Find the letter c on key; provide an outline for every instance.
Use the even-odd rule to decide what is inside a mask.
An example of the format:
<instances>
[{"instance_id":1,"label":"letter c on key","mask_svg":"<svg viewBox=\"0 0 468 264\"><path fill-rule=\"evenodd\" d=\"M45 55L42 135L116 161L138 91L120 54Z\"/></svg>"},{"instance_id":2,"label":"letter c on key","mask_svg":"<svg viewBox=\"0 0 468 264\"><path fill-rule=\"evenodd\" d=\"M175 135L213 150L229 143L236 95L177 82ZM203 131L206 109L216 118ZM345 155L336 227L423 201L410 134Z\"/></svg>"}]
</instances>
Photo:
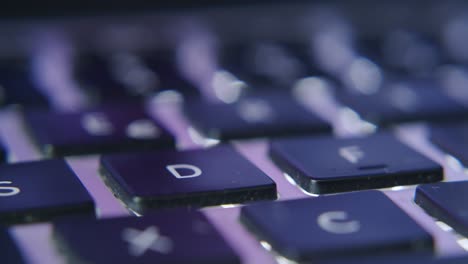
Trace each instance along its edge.
<instances>
[{"instance_id":1,"label":"letter c on key","mask_svg":"<svg viewBox=\"0 0 468 264\"><path fill-rule=\"evenodd\" d=\"M348 217L346 212L342 211L331 211L323 213L317 218L317 222L320 227L324 230L330 233L339 234L348 234L358 232L360 228L360 222L352 220L350 221L345 221Z\"/></svg>"},{"instance_id":2,"label":"letter c on key","mask_svg":"<svg viewBox=\"0 0 468 264\"><path fill-rule=\"evenodd\" d=\"M167 165L166 168L172 175L179 179L188 178L192 178L200 176L202 173L201 169L193 165L187 164L176 164L172 165ZM184 174L179 170L190 171L192 172L189 174Z\"/></svg>"},{"instance_id":3,"label":"letter c on key","mask_svg":"<svg viewBox=\"0 0 468 264\"><path fill-rule=\"evenodd\" d=\"M20 189L16 187L8 187L0 186L0 197L5 197L12 196L16 195L20 193ZM12 184L12 182L10 181L0 181L0 185L5 184Z\"/></svg>"}]
</instances>

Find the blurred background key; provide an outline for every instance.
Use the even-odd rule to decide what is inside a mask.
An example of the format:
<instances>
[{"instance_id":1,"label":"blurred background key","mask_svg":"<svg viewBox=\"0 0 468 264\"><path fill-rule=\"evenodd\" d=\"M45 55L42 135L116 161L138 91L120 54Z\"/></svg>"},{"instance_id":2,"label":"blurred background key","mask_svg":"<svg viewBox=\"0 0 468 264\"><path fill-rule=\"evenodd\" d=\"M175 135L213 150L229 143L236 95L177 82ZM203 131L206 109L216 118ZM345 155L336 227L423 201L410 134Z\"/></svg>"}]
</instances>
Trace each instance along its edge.
<instances>
[{"instance_id":1,"label":"blurred background key","mask_svg":"<svg viewBox=\"0 0 468 264\"><path fill-rule=\"evenodd\" d=\"M138 104L130 104L120 105L115 104L82 111L72 112L30 111L24 112L24 120L29 130L39 149L47 156L61 156L91 154L111 152L118 152L136 150L145 150L158 148L171 147L175 145L174 137L156 120L150 117L145 111L143 106Z\"/></svg>"}]
</instances>

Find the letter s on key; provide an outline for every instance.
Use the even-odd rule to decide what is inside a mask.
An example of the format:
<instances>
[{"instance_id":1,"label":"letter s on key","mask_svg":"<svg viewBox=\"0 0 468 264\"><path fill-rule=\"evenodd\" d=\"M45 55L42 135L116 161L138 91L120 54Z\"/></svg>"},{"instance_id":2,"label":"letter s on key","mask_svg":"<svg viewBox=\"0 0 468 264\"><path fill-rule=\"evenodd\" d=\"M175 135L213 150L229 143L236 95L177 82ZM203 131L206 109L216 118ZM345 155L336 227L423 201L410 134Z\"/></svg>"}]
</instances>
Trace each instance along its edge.
<instances>
[{"instance_id":1,"label":"letter s on key","mask_svg":"<svg viewBox=\"0 0 468 264\"><path fill-rule=\"evenodd\" d=\"M344 221L348 218L346 212L342 211L331 211L323 213L317 218L317 222L320 227L324 230L330 233L339 234L349 234L354 233L359 231L360 227L360 223L357 221Z\"/></svg>"},{"instance_id":2,"label":"letter s on key","mask_svg":"<svg viewBox=\"0 0 468 264\"><path fill-rule=\"evenodd\" d=\"M5 197L12 196L16 195L20 193L20 189L16 187L11 186L4 187L6 186L1 186L1 185L8 184L12 184L12 182L10 181L0 181L0 193L0 197Z\"/></svg>"}]
</instances>

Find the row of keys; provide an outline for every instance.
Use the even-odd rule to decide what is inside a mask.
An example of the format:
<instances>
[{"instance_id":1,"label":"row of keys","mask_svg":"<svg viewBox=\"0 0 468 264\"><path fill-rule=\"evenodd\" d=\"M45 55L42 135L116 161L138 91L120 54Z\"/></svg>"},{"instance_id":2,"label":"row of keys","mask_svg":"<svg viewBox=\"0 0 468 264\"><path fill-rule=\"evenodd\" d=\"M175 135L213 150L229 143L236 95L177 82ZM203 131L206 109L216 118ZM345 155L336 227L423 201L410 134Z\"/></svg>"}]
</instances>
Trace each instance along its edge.
<instances>
[{"instance_id":1,"label":"row of keys","mask_svg":"<svg viewBox=\"0 0 468 264\"><path fill-rule=\"evenodd\" d=\"M94 101L103 102L128 101L129 98L142 98L162 91L171 90L176 90L185 95L196 95L198 90L185 78L182 75L177 68L176 62L177 60L173 51L161 51L145 55L121 52L107 55L89 54L77 56L74 65L73 75L77 82Z\"/></svg>"},{"instance_id":2,"label":"row of keys","mask_svg":"<svg viewBox=\"0 0 468 264\"><path fill-rule=\"evenodd\" d=\"M101 158L101 168L102 176L116 196L122 200L131 210L140 214L146 213L149 209L173 207L197 207L214 205L244 203L260 200L277 198L276 184L260 170L226 145L205 150L195 150L182 152L170 151L106 155ZM76 176L63 159L20 163L0 166L0 196L4 201L0 206L0 223L12 224L35 221L47 221L56 217L71 214L83 214L94 215L94 204L93 200Z\"/></svg>"},{"instance_id":3,"label":"row of keys","mask_svg":"<svg viewBox=\"0 0 468 264\"><path fill-rule=\"evenodd\" d=\"M205 167L206 166L202 165L207 163L201 163L201 165L199 165L190 160L188 161L180 160L182 161L177 160L173 160L178 163L174 164L172 164L172 163L168 165L166 164L162 165L159 171L164 170L162 167L165 167L165 170L170 173L166 175L173 177L171 178L173 178L184 179L182 178L189 179L196 179L203 175L204 175L203 172ZM349 160L358 160L358 162L363 161L362 154L362 153L366 153L370 150L367 149L365 144L364 144L359 151L341 151L341 155L339 150L338 149L339 156L350 163L353 163ZM398 145L398 141L391 141L391 137L387 135L376 135L377 138L382 137L377 141L380 142L387 142L387 144L392 145ZM119 154L121 155L107 155L103 157L103 160L108 157L110 161L114 157L124 157L122 160L118 161L117 161L113 164L120 164L125 163L121 161L124 160L126 155L127 158L133 155L123 154ZM139 201L143 201L144 203L153 202L153 197L149 196L145 197L144 196L142 200ZM129 177L121 177L124 178L125 179L119 181L120 185L122 183L127 184L130 180L131 182L131 177L127 176ZM114 173L113 175L112 172L106 174L108 174L108 176L104 176L104 177L113 178L119 178L120 176ZM205 151L196 152L193 156L201 157L204 155L200 154L204 152ZM205 158L208 160L213 161L213 156L224 156L224 153L223 155L219 155L213 154L214 155L209 158ZM144 167L151 167L146 165L138 164L140 165L135 166L140 168ZM396 152L405 157L406 157L407 153L405 152L404 151L402 155L400 152ZM349 154L349 152L354 153L362 152L358 155ZM237 200L233 202L240 202L242 203L248 201ZM158 207L157 202L156 205L150 205L147 207ZM123 170L119 169L115 169L114 172L120 172ZM273 141L272 145L276 142L282 142L284 140L278 140L280 141ZM426 161L422 163L427 165L427 164L431 165L430 161L426 164L427 160ZM17 192L13 189L7 189L11 192ZM140 198L138 195L136 195L137 199L133 199L138 201ZM167 156L167 153L171 153L170 152L166 152L163 156ZM115 167L111 164L112 165L107 168L112 168ZM195 205L200 206L200 204L195 203ZM396 147L397 151L402 151L397 148ZM139 157L140 159L145 155L141 154L144 155ZM208 204L201 204L201 206L206 205ZM219 199L223 198L217 197L215 198ZM143 209L147 209L144 205ZM159 160L162 158L160 157L157 159ZM245 195L245 193L241 194L239 195ZM409 160L414 161L413 159L409 159ZM363 144L359 142L359 144L357 145ZM356 159L357 156L362 156L357 158ZM183 166L177 166L179 165L185 165ZM112 169L108 169L109 172ZM369 143L367 143L371 145L373 144ZM192 166L187 166L187 165L191 165ZM371 187L374 188L378 188L376 187ZM431 170L433 169L435 168L431 168ZM17 188L19 187L13 186ZM229 200L227 201L231 201L233 200ZM32 216L28 216L26 217L30 217ZM392 171L389 172L393 173ZM320 139L322 138L317 138ZM364 138L367 139L369 138ZM375 142L374 145L376 144ZM368 155L363 155L366 156ZM356 157L354 158L351 157ZM184 163L181 162L186 162ZM201 172L198 171L203 171ZM126 174L129 175L131 174ZM224 188L226 187L221 187ZM270 199L272 198L267 198ZM218 203L213 203L216 204ZM138 212L138 207L137 210Z\"/></svg>"},{"instance_id":4,"label":"row of keys","mask_svg":"<svg viewBox=\"0 0 468 264\"><path fill-rule=\"evenodd\" d=\"M240 203L268 199L277 199L276 184L264 173L226 144L210 148L185 151L172 150L102 155L100 171L105 182L116 196L124 202L132 211L142 214L151 209L184 206L203 206ZM339 139L328 137L316 137L274 140L271 144L270 155L274 162L304 190L311 193L319 194L427 183L441 181L444 176L441 166L401 143L390 134L384 133L361 138ZM51 215L61 212L56 203L67 203L70 209L72 204L87 211L93 210L92 201L63 160L48 160L50 161L13 164L0 167L2 180L1 195L10 202L1 207L3 213L0 216L5 222L20 222L30 219L39 221L44 214L35 215L33 209L50 207ZM46 198L38 200L42 195Z\"/></svg>"},{"instance_id":5,"label":"row of keys","mask_svg":"<svg viewBox=\"0 0 468 264\"><path fill-rule=\"evenodd\" d=\"M392 260L402 263L423 263L456 264L466 262L466 257L438 258L433 256L434 243L432 237L402 210L382 193L378 191L364 191L337 195L276 202L263 202L242 207L239 221L264 244L285 258L297 261L320 263L393 263ZM61 219L53 223L55 242L70 262L103 263L111 262L122 263L152 263L156 262L187 263L240 263L239 256L200 212L177 209L148 214L141 218L131 217L97 220L80 217ZM6 256L19 261L20 257L7 233L2 231L0 238L2 245L13 248ZM444 184L439 184L445 192L454 191L445 189ZM394 229L394 223L398 223L398 228ZM101 241L106 241L104 247ZM426 186L431 189L435 186Z\"/></svg>"},{"instance_id":6,"label":"row of keys","mask_svg":"<svg viewBox=\"0 0 468 264\"><path fill-rule=\"evenodd\" d=\"M87 95L89 103L120 102L127 101L132 98L139 99L167 90L176 90L185 95L195 95L199 92L190 82L186 80L176 68L174 54L167 52L155 52L147 57L129 53L118 53L111 56L87 55L80 56L73 60L75 65L68 65L71 69L70 78L82 89L81 93ZM46 83L38 77L40 73L35 67L33 59L18 60L2 61L0 65L0 106L9 105L20 105L31 108L49 108L51 101L47 97L51 95L47 92L51 83Z\"/></svg>"},{"instance_id":7,"label":"row of keys","mask_svg":"<svg viewBox=\"0 0 468 264\"><path fill-rule=\"evenodd\" d=\"M24 120L32 137L41 151L47 156L64 156L86 154L142 150L174 147L175 139L160 121L146 114L142 106L135 105L113 105L79 112L57 113L42 111L25 111ZM188 102L185 106L185 112L191 123L201 134L209 138L226 139L320 134L325 133L331 133L331 126L317 116L305 109L291 97L286 97L279 94L270 94L266 96L249 96L233 104L216 104L199 101ZM425 90L434 104L425 104L421 102L420 110L412 111L410 115L400 115L400 112L389 109L383 111L379 118L383 123L399 120L413 120L417 117L423 117L427 115L432 117L463 116L464 108L447 102L440 104L441 98L429 90ZM463 148L458 147L464 140L465 124L453 125L431 125L431 140L445 151L463 160L466 153ZM365 108L365 105L361 105L368 118L374 120L380 113L373 107ZM385 95L379 100L375 100L372 105L384 105Z\"/></svg>"}]
</instances>

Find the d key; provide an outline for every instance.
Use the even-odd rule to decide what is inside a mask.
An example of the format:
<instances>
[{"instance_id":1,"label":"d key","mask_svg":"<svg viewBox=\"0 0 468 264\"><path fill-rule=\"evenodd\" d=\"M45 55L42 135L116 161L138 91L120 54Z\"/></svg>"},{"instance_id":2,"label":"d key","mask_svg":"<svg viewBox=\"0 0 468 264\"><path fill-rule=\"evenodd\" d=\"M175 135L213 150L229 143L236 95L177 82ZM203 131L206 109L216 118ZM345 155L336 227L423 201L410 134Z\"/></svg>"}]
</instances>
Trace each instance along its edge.
<instances>
[{"instance_id":1,"label":"d key","mask_svg":"<svg viewBox=\"0 0 468 264\"><path fill-rule=\"evenodd\" d=\"M220 146L209 149L184 151L166 151L139 153L106 155L101 158L101 170L106 181L116 195L132 210L141 213L152 208L162 208L182 206L202 206L237 203L266 199L275 199L277 195L275 183L266 175L252 164L243 158L229 146Z\"/></svg>"}]
</instances>

